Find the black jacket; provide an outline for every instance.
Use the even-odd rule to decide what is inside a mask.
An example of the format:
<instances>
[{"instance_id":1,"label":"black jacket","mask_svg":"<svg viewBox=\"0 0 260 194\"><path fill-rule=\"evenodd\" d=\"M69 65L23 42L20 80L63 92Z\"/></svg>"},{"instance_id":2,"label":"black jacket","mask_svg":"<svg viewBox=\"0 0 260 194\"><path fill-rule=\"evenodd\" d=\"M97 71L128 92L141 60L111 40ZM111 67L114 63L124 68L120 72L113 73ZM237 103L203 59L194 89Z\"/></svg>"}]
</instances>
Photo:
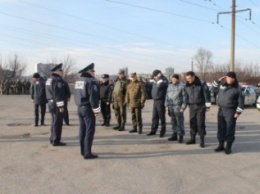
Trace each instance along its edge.
<instances>
[{"instance_id":1,"label":"black jacket","mask_svg":"<svg viewBox=\"0 0 260 194\"><path fill-rule=\"evenodd\" d=\"M239 115L240 114L243 112L244 106L244 96L242 91L237 81L237 79L234 84L230 85L229 86L226 82L222 84L218 81L214 81L212 87L213 85L213 92L216 92L218 96L218 101L217 99L218 105L219 107L224 108L229 108L236 109L236 111Z\"/></svg>"},{"instance_id":2,"label":"black jacket","mask_svg":"<svg viewBox=\"0 0 260 194\"><path fill-rule=\"evenodd\" d=\"M168 83L167 79L164 78L166 77L163 77L158 80L159 81L154 81L152 88L151 95L152 95L152 99L155 100L161 100L165 101L167 89L168 87Z\"/></svg>"},{"instance_id":3,"label":"black jacket","mask_svg":"<svg viewBox=\"0 0 260 194\"><path fill-rule=\"evenodd\" d=\"M38 80L40 81L34 82L31 86L31 99L35 100L34 101L34 104L46 104L47 102L45 88L45 83L43 79Z\"/></svg>"},{"instance_id":4,"label":"black jacket","mask_svg":"<svg viewBox=\"0 0 260 194\"><path fill-rule=\"evenodd\" d=\"M195 81L192 83L191 84L187 83L185 88L187 95L187 104L192 105L196 104L197 105L206 105L208 108L211 104L210 97L210 92L206 83L201 81L196 75L195 77Z\"/></svg>"},{"instance_id":5,"label":"black jacket","mask_svg":"<svg viewBox=\"0 0 260 194\"><path fill-rule=\"evenodd\" d=\"M112 99L113 85L108 82L110 81L108 81L104 83L100 83L100 97L101 101L103 101L111 103Z\"/></svg>"}]
</instances>

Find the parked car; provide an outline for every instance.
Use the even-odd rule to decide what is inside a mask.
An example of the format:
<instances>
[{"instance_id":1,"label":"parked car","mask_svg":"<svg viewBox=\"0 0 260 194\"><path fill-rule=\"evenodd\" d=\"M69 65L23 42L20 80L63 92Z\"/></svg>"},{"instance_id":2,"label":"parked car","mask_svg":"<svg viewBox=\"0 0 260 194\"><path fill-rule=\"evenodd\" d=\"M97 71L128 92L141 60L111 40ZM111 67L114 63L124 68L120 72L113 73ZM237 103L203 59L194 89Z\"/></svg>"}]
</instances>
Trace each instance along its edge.
<instances>
[{"instance_id":1,"label":"parked car","mask_svg":"<svg viewBox=\"0 0 260 194\"><path fill-rule=\"evenodd\" d=\"M260 111L260 95L257 99L256 106L259 111Z\"/></svg>"},{"instance_id":2,"label":"parked car","mask_svg":"<svg viewBox=\"0 0 260 194\"><path fill-rule=\"evenodd\" d=\"M212 88L213 90L212 84L208 83L207 84L208 88L209 88L211 99L211 103L213 104L217 104L217 94L213 92Z\"/></svg>"},{"instance_id":3,"label":"parked car","mask_svg":"<svg viewBox=\"0 0 260 194\"><path fill-rule=\"evenodd\" d=\"M247 106L254 106L256 103L257 97L256 99L256 94L254 86L250 85L242 85L241 88L242 86L242 90L244 93L245 99L244 104Z\"/></svg>"}]
</instances>

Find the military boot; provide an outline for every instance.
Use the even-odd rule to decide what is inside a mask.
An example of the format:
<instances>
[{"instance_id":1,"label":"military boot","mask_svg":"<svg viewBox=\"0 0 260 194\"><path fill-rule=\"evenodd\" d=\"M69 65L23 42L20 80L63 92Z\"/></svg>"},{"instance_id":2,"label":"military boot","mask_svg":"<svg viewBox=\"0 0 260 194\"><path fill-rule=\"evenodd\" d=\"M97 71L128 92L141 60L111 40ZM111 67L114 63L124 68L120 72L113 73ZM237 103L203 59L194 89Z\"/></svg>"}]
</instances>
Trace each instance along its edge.
<instances>
[{"instance_id":1,"label":"military boot","mask_svg":"<svg viewBox=\"0 0 260 194\"><path fill-rule=\"evenodd\" d=\"M138 134L142 134L142 127L139 127Z\"/></svg>"},{"instance_id":2,"label":"military boot","mask_svg":"<svg viewBox=\"0 0 260 194\"><path fill-rule=\"evenodd\" d=\"M178 143L183 143L183 136L180 136L178 140Z\"/></svg>"},{"instance_id":3,"label":"military boot","mask_svg":"<svg viewBox=\"0 0 260 194\"><path fill-rule=\"evenodd\" d=\"M105 126L106 124L106 120L104 119L102 124L101 125L101 126Z\"/></svg>"},{"instance_id":4,"label":"military boot","mask_svg":"<svg viewBox=\"0 0 260 194\"><path fill-rule=\"evenodd\" d=\"M200 147L203 148L205 147L205 140L204 136L200 136Z\"/></svg>"},{"instance_id":5,"label":"military boot","mask_svg":"<svg viewBox=\"0 0 260 194\"><path fill-rule=\"evenodd\" d=\"M168 137L168 141L177 141L178 140L177 137L177 133L175 131L172 136L169 138Z\"/></svg>"},{"instance_id":6,"label":"military boot","mask_svg":"<svg viewBox=\"0 0 260 194\"><path fill-rule=\"evenodd\" d=\"M125 124L121 124L120 129L119 127L118 131L125 131Z\"/></svg>"},{"instance_id":7,"label":"military boot","mask_svg":"<svg viewBox=\"0 0 260 194\"><path fill-rule=\"evenodd\" d=\"M188 145L192 144L196 144L196 136L192 134L191 135L190 141L189 139L186 143Z\"/></svg>"},{"instance_id":8,"label":"military boot","mask_svg":"<svg viewBox=\"0 0 260 194\"><path fill-rule=\"evenodd\" d=\"M160 133L159 137L162 138L165 136L166 130L164 129L160 131Z\"/></svg>"},{"instance_id":9,"label":"military boot","mask_svg":"<svg viewBox=\"0 0 260 194\"><path fill-rule=\"evenodd\" d=\"M130 133L137 133L137 128L135 126L133 129L128 132Z\"/></svg>"},{"instance_id":10,"label":"military boot","mask_svg":"<svg viewBox=\"0 0 260 194\"><path fill-rule=\"evenodd\" d=\"M110 125L110 119L107 119L105 125L107 127L111 126Z\"/></svg>"},{"instance_id":11,"label":"military boot","mask_svg":"<svg viewBox=\"0 0 260 194\"><path fill-rule=\"evenodd\" d=\"M219 144L217 148L213 150L216 152L226 151L225 150L224 145L224 141L219 141Z\"/></svg>"},{"instance_id":12,"label":"military boot","mask_svg":"<svg viewBox=\"0 0 260 194\"><path fill-rule=\"evenodd\" d=\"M119 122L118 125L112 128L115 130L118 130L121 126L121 124Z\"/></svg>"},{"instance_id":13,"label":"military boot","mask_svg":"<svg viewBox=\"0 0 260 194\"><path fill-rule=\"evenodd\" d=\"M225 148L225 153L228 155L232 153L232 149L231 151L232 146L232 142L227 142L226 149Z\"/></svg>"}]
</instances>

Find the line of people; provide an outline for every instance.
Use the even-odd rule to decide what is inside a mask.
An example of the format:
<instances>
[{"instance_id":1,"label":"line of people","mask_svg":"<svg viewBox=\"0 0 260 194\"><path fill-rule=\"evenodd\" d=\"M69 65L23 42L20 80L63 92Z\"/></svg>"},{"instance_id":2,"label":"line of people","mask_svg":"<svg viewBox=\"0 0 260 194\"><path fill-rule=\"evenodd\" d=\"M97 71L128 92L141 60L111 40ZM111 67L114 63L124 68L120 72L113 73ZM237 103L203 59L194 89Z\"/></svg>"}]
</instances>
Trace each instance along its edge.
<instances>
[{"instance_id":1,"label":"line of people","mask_svg":"<svg viewBox=\"0 0 260 194\"><path fill-rule=\"evenodd\" d=\"M147 96L145 88L142 82L138 81L136 73L130 73L130 80L126 79L125 73L122 69L118 73L118 78L113 85L109 83L109 74L102 75L100 84L96 81L95 76L94 64L92 63L79 71L80 77L75 83L74 90L74 99L78 108L80 152L84 159L93 159L99 157L92 153L92 146L94 138L96 122L96 115L102 111L103 121L102 126L110 127L111 112L110 107L114 109L117 125L112 129L120 131L125 131L126 117L126 107L131 110L133 128L128 132L142 134L143 130L142 117L142 110L144 107ZM186 85L179 81L179 75L175 74L171 76L171 83L169 84L167 79L160 70L154 70L152 74L153 81L153 85L151 93L153 101L153 108L151 130L147 135L150 136L156 135L160 122L160 130L159 137L164 137L166 130L166 121L165 116L166 111L171 118L173 134L168 140L183 143L183 138L185 134L184 125L184 111L189 107L190 138L186 143L187 145L196 144L196 135L200 135L200 147L205 147L205 143L206 127L205 123L206 117L206 112L210 110L210 94L206 83L198 78L193 71L185 73ZM226 75L213 83L214 90L218 93L218 104L219 108L218 115L218 136L219 144L215 151L225 151L226 154L230 154L232 145L235 139L235 134L236 120L242 112L244 107L243 95L234 72L230 72ZM66 102L71 97L67 93L66 84L62 78L63 74L62 63L52 69L53 75L45 82L46 98L52 117L50 143L54 146L62 146L67 145L61 139L62 127ZM37 86L41 85L39 75L34 74L34 87L37 91ZM36 104L35 95L31 95ZM41 124L44 124L44 118ZM226 146L223 145L227 142Z\"/></svg>"},{"instance_id":2,"label":"line of people","mask_svg":"<svg viewBox=\"0 0 260 194\"><path fill-rule=\"evenodd\" d=\"M26 80L22 81L18 79L17 80L3 79L4 80L0 80L0 94L4 95L23 94L30 94L30 88L31 84L30 81Z\"/></svg>"}]
</instances>

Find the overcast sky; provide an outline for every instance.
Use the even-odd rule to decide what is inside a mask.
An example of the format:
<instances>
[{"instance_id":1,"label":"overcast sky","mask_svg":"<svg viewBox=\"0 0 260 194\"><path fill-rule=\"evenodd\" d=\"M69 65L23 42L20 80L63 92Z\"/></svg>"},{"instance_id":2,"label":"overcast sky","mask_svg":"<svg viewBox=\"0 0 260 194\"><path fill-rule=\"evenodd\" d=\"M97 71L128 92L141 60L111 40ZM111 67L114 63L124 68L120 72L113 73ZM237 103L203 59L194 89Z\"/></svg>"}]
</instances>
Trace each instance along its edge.
<instances>
[{"instance_id":1,"label":"overcast sky","mask_svg":"<svg viewBox=\"0 0 260 194\"><path fill-rule=\"evenodd\" d=\"M23 0L0 0L0 52L3 64L12 54L17 53L28 65L27 74L33 74L35 64L56 61L60 61L69 55L76 60L78 70L91 62L95 63L97 73L116 73L120 67L128 66L130 72L145 73L150 73L155 69L163 70L169 66L173 66L177 72L189 71L191 60L199 47L203 47L213 52L213 64L228 63L230 50L231 20L230 15L220 15L219 25L217 22L217 12L231 11L231 0L131 0ZM249 12L237 13L236 60L245 63L260 63L260 0L237 0L237 9L252 8L252 20L249 22Z\"/></svg>"}]
</instances>

